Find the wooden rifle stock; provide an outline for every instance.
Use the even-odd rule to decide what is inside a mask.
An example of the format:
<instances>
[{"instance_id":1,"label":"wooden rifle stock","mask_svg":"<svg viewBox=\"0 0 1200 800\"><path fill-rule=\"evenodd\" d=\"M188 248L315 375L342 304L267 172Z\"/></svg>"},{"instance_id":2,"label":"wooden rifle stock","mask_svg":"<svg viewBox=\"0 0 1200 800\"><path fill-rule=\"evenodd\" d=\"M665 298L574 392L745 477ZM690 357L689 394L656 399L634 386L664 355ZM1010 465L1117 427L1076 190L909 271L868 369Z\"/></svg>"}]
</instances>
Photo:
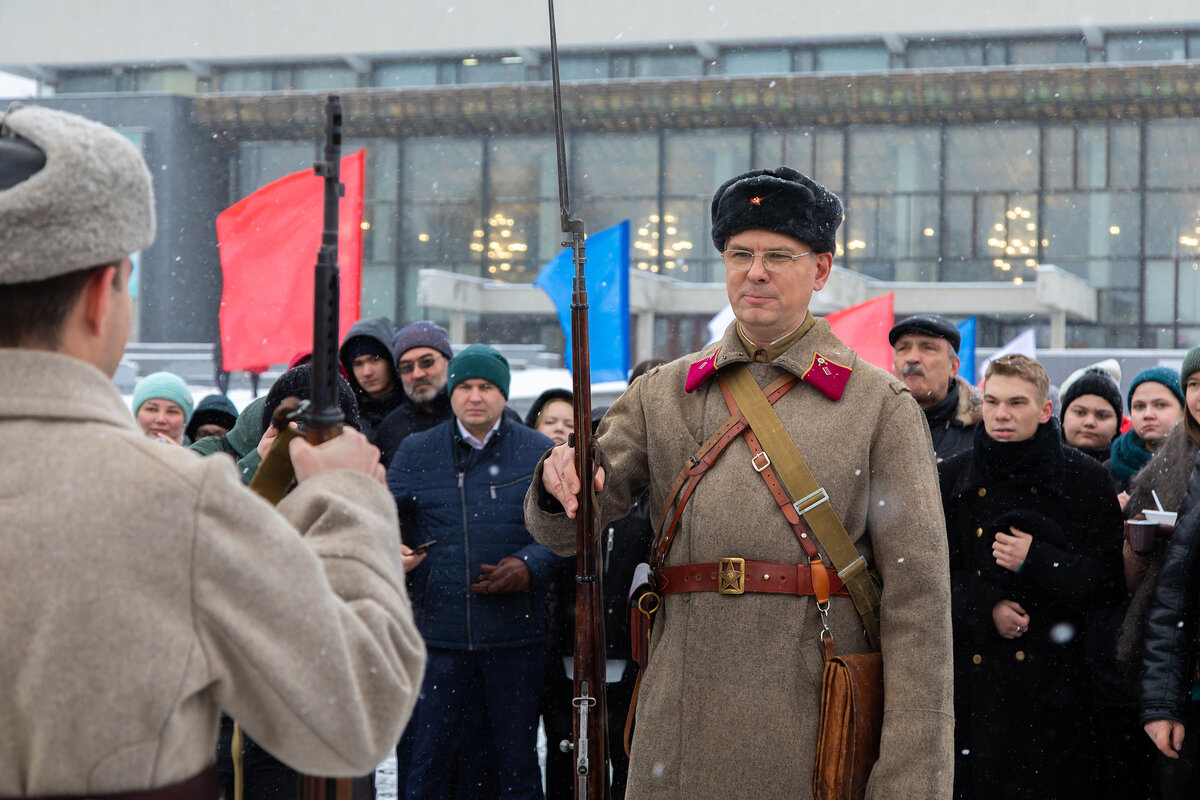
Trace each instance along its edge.
<instances>
[{"instance_id":1,"label":"wooden rifle stock","mask_svg":"<svg viewBox=\"0 0 1200 800\"><path fill-rule=\"evenodd\" d=\"M574 796L579 800L606 800L610 794L606 696L606 657L602 581L598 543L598 529L593 485L597 454L592 434L590 352L585 266L585 233L583 221L571 215L553 0L549 0L552 81L555 119L561 226L570 239L563 245L572 248L575 268L571 312L574 429L570 443L574 449L575 469L580 481L576 519L577 560L574 653L573 743L563 743L573 752L576 779Z\"/></svg>"}]
</instances>

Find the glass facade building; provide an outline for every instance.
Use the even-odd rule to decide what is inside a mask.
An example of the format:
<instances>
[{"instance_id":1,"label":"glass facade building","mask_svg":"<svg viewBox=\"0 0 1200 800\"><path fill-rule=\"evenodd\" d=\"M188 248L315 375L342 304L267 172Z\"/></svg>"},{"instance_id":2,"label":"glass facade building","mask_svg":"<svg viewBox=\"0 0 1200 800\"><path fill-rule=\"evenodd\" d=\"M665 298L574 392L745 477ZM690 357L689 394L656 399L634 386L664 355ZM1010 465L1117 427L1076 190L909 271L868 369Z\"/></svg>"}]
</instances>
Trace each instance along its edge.
<instances>
[{"instance_id":1,"label":"glass facade building","mask_svg":"<svg viewBox=\"0 0 1200 800\"><path fill-rule=\"evenodd\" d=\"M691 282L721 282L724 272L709 233L713 189L739 171L788 164L827 184L847 206L835 264L879 281L921 283L1034 282L1038 265L1053 264L1084 279L1098 293L1097 319L1069 326L1068 347L1189 347L1200 340L1200 24L1194 29L923 37L871 37L850 41L732 43L562 52L570 179L575 209L593 232L627 219L632 222L632 269ZM367 148L363 313L387 314L401 322L444 312L418 306L417 274L428 267L504 282L529 283L560 247L556 162L546 54L523 51L265 64L217 64L200 73L175 66L61 70L47 87L61 99L96 92L92 105L121 94L168 92L193 104L181 124L213 143L225 157L212 160L213 185L227 187L229 203L286 174L309 167L317 152L322 93L338 89L346 101L346 151ZM673 355L697 345L705 319L667 313L656 322ZM550 317L504 321L509 339L557 343L557 323ZM995 345L1028 320L981 319L981 346ZM215 253L197 254L187 260L220 278ZM501 320L471 319L473 335Z\"/></svg>"},{"instance_id":2,"label":"glass facade building","mask_svg":"<svg viewBox=\"0 0 1200 800\"><path fill-rule=\"evenodd\" d=\"M840 114L832 97L815 113L722 110L710 120L665 114L656 125L618 111L569 136L569 171L575 206L592 232L630 219L633 269L698 282L722 281L724 271L710 238L711 193L727 178L745 170L787 164L811 175L839 193L847 208L835 263L878 280L912 282L1033 282L1039 264L1053 264L1084 279L1099 292L1097 321L1070 325L1068 347L1186 347L1200 342L1200 157L1200 124L1189 117L1115 114L1122 97L1114 96L1065 114L1048 114L1017 97L1005 118L961 120L921 98L870 116L861 104ZM449 89L442 118L430 117L423 124L447 130L365 139L372 178L368 183L367 293L402 320L416 315L416 272L424 268L444 269L501 281L529 282L560 247L554 139L541 123L503 125L534 131L495 130L496 107L510 90L493 89L487 98ZM240 142L243 193L310 160L315 142ZM989 73L977 92L991 91L1051 73ZM699 84L659 84L664 101L732 87ZM456 115L471 102L492 106L477 131L465 130ZM968 94L984 74L961 71L945 77ZM619 97L621 84L609 82L605 99L635 104L655 97ZM901 92L904 74L877 75L880 85ZM772 82L755 78L756 103L765 103ZM1131 87L1128 71L1108 69L1105 77ZM1200 70L1183 68L1191 87L1200 86ZM1004 336L1004 325L985 328L985 340ZM819 87L793 84L789 92L819 92ZM808 116L829 118L819 124L794 124ZM926 117L904 124L895 117ZM934 84L922 85L935 100Z\"/></svg>"}]
</instances>

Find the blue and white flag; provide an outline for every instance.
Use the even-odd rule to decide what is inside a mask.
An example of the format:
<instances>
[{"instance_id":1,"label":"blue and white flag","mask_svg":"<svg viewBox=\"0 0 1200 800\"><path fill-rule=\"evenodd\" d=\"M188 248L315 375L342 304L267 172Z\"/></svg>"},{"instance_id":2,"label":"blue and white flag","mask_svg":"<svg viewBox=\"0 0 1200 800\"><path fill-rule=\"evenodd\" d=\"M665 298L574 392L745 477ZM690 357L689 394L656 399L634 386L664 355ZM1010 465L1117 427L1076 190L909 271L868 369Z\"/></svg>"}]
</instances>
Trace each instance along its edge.
<instances>
[{"instance_id":1,"label":"blue and white flag","mask_svg":"<svg viewBox=\"0 0 1200 800\"><path fill-rule=\"evenodd\" d=\"M976 372L977 316L972 316L957 325L961 340L957 353L960 360L960 366L957 374L970 384L974 384Z\"/></svg>"},{"instance_id":2,"label":"blue and white flag","mask_svg":"<svg viewBox=\"0 0 1200 800\"><path fill-rule=\"evenodd\" d=\"M630 334L629 278L630 262L630 224L628 220L587 237L585 273L588 300L591 379L593 383L627 380L630 368L631 339ZM558 318L566 339L565 360L568 369L572 368L571 302L575 271L572 249L562 251L541 269L533 284L547 293L556 308Z\"/></svg>"}]
</instances>

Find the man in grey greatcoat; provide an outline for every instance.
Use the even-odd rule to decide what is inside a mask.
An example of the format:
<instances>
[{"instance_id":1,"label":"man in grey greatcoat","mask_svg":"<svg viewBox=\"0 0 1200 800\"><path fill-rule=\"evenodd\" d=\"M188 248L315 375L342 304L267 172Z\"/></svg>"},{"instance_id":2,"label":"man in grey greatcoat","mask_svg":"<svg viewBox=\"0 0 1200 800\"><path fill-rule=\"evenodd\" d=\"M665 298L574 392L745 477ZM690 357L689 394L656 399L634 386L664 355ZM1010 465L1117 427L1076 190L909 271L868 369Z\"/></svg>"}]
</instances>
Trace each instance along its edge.
<instances>
[{"instance_id":1,"label":"man in grey greatcoat","mask_svg":"<svg viewBox=\"0 0 1200 800\"><path fill-rule=\"evenodd\" d=\"M725 261L728 296L737 318L717 344L646 373L608 410L598 431L601 467L597 474L600 525L622 516L649 487L652 519L659 517L676 473L731 414L716 379L743 364L761 388L788 374L801 378L773 407L855 545L881 578L885 712L880 753L866 793L869 798L948 798L952 782L952 683L947 545L929 434L920 410L903 383L860 359L808 311L809 302L830 276L842 205L831 191L794 170L784 167L739 175L720 187L713 200L713 241ZM822 664L820 615L812 594L770 593L769 581L802 574L807 550L757 470L747 443L740 436L718 457L684 509L663 573L694 568L704 578L721 563L747 559L744 594L721 593L715 580L702 591L666 592L654 623L647 670L641 678L627 798L760 797L812 798ZM544 456L526 499L527 524L536 538L563 555L573 552L577 487L571 449L564 443ZM833 596L827 619L839 654L868 651L861 620L849 596ZM761 575L750 573L750 558L770 565Z\"/></svg>"},{"instance_id":2,"label":"man in grey greatcoat","mask_svg":"<svg viewBox=\"0 0 1200 800\"><path fill-rule=\"evenodd\" d=\"M143 437L111 381L124 349L131 319L130 254L150 246L156 233L151 175L136 148L118 132L80 117L39 107L19 107L0 113L0 445L9 468L0 473L0 523L6 576L0 589L0 684L0 797L215 798L218 794L213 758L220 709L239 719L247 733L295 769L319 775L348 776L371 771L391 749L415 701L424 669L424 651L406 594L395 510L375 448L354 430L315 448L297 440L289 448L300 485L275 509L244 488L229 459L211 459Z\"/></svg>"}]
</instances>

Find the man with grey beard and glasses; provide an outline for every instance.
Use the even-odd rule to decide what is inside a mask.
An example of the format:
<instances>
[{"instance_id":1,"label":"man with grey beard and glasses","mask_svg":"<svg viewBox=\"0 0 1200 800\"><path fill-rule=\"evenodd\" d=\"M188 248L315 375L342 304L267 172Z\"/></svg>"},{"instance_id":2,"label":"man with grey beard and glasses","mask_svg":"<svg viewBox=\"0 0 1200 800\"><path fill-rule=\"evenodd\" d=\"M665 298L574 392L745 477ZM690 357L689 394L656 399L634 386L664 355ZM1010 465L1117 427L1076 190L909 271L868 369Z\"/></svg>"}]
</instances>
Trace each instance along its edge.
<instances>
[{"instance_id":1,"label":"man with grey beard and glasses","mask_svg":"<svg viewBox=\"0 0 1200 800\"><path fill-rule=\"evenodd\" d=\"M906 384L926 416L935 452L939 462L971 447L974 430L981 419L981 393L957 374L961 363L957 355L961 337L955 325L940 315L923 314L906 318L895 325L889 333L889 341L894 349L894 375Z\"/></svg>"}]
</instances>

